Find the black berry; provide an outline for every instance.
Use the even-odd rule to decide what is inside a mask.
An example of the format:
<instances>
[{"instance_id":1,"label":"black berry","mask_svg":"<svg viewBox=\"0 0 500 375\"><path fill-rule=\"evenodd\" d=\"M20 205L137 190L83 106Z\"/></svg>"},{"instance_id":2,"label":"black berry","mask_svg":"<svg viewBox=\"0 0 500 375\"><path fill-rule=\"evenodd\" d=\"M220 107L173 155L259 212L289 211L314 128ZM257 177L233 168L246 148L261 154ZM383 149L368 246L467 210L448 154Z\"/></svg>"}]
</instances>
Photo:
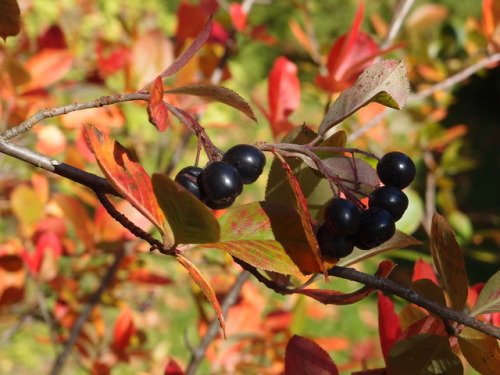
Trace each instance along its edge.
<instances>
[{"instance_id":1,"label":"black berry","mask_svg":"<svg viewBox=\"0 0 500 375\"><path fill-rule=\"evenodd\" d=\"M229 207L234 203L235 199L234 197L233 199L226 201L228 202L220 203L216 203L209 200L205 201L205 205L212 209L217 210L224 209Z\"/></svg>"},{"instance_id":2,"label":"black berry","mask_svg":"<svg viewBox=\"0 0 500 375\"><path fill-rule=\"evenodd\" d=\"M390 239L395 234L395 222L391 214L387 211L378 207L374 207L363 211L360 216L360 223L359 230L355 238L355 246L363 250L367 250L378 246Z\"/></svg>"},{"instance_id":3,"label":"black berry","mask_svg":"<svg viewBox=\"0 0 500 375\"><path fill-rule=\"evenodd\" d=\"M266 162L265 154L257 148L253 146L245 144L241 144L232 147L225 153L222 160L233 165L237 169L240 174L244 184L250 184L257 180L257 178L261 175Z\"/></svg>"},{"instance_id":4,"label":"black berry","mask_svg":"<svg viewBox=\"0 0 500 375\"><path fill-rule=\"evenodd\" d=\"M369 207L378 207L387 210L393 217L395 221L399 220L407 209L409 203L407 195L399 189L392 186L383 186L373 191L369 199Z\"/></svg>"},{"instance_id":5,"label":"black berry","mask_svg":"<svg viewBox=\"0 0 500 375\"><path fill-rule=\"evenodd\" d=\"M239 173L235 167L230 164L223 161L216 161L207 165L200 176L200 185L205 195L207 200L217 204L223 204L232 201L242 192L243 186L242 180Z\"/></svg>"},{"instance_id":6,"label":"black berry","mask_svg":"<svg viewBox=\"0 0 500 375\"><path fill-rule=\"evenodd\" d=\"M322 224L319 228L317 234L317 238L320 249L321 255L325 261L334 261L334 259L344 257L348 255L353 252L354 246L354 237L337 236L331 232L326 224Z\"/></svg>"},{"instance_id":7,"label":"black berry","mask_svg":"<svg viewBox=\"0 0 500 375\"><path fill-rule=\"evenodd\" d=\"M377 165L377 173L381 181L386 185L392 186L401 189L403 189L411 183L415 177L416 173L416 168L413 162L406 154L399 152L389 152L383 156Z\"/></svg>"},{"instance_id":8,"label":"black berry","mask_svg":"<svg viewBox=\"0 0 500 375\"><path fill-rule=\"evenodd\" d=\"M203 199L203 193L200 187L198 180L203 170L204 169L192 166L188 166L190 167L186 167L179 171L174 180L189 191L199 199Z\"/></svg>"},{"instance_id":9,"label":"black berry","mask_svg":"<svg viewBox=\"0 0 500 375\"><path fill-rule=\"evenodd\" d=\"M356 234L358 230L360 222L360 209L351 201L341 198L334 198L326 205L324 213L324 220L331 232L339 236L351 236Z\"/></svg>"}]
</instances>

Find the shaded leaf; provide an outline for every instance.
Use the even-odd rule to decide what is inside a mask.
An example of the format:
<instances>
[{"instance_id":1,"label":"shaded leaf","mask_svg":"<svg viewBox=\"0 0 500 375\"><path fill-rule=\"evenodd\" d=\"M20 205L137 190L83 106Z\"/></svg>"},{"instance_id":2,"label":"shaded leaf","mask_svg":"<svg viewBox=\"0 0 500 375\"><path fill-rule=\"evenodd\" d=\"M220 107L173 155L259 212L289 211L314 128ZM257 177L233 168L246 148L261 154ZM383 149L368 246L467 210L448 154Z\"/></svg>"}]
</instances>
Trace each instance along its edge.
<instances>
[{"instance_id":1,"label":"shaded leaf","mask_svg":"<svg viewBox=\"0 0 500 375\"><path fill-rule=\"evenodd\" d=\"M500 312L500 271L497 271L488 281L484 286L480 293L476 302L471 312L471 316L476 316L482 314Z\"/></svg>"},{"instance_id":2,"label":"shaded leaf","mask_svg":"<svg viewBox=\"0 0 500 375\"><path fill-rule=\"evenodd\" d=\"M191 193L164 174L155 173L152 180L154 193L156 195L158 203L166 216L166 220L173 233L174 237L176 243L189 244L195 244L209 242L215 242L219 240L220 230L219 223L214 217L211 210Z\"/></svg>"},{"instance_id":3,"label":"shaded leaf","mask_svg":"<svg viewBox=\"0 0 500 375\"><path fill-rule=\"evenodd\" d=\"M285 354L285 375L302 375L306 374L323 375L338 375L339 373L335 364L331 359L327 352L312 340L296 335L294 335L287 343Z\"/></svg>"},{"instance_id":4,"label":"shaded leaf","mask_svg":"<svg viewBox=\"0 0 500 375\"><path fill-rule=\"evenodd\" d=\"M435 375L439 374L454 375L463 375L463 366L461 361L452 351L447 337L430 334L423 334L410 337L409 339L401 340L394 344L391 349L388 364L387 362L389 372L393 374L418 375Z\"/></svg>"},{"instance_id":5,"label":"shaded leaf","mask_svg":"<svg viewBox=\"0 0 500 375\"><path fill-rule=\"evenodd\" d=\"M128 346L132 337L137 331L136 327L133 321L132 311L127 307L121 311L117 319L114 327L113 336L112 348L117 351L120 352L124 351Z\"/></svg>"},{"instance_id":6,"label":"shaded leaf","mask_svg":"<svg viewBox=\"0 0 500 375\"><path fill-rule=\"evenodd\" d=\"M317 147L345 147L347 142L347 135L344 130L340 130L331 135L328 139L322 141ZM319 158L324 159L335 156L341 156L344 154L342 153L327 151L313 151Z\"/></svg>"},{"instance_id":7,"label":"shaded leaf","mask_svg":"<svg viewBox=\"0 0 500 375\"><path fill-rule=\"evenodd\" d=\"M0 37L5 40L8 36L13 36L17 35L20 31L20 11L19 6L16 0L3 0L0 4Z\"/></svg>"},{"instance_id":8,"label":"shaded leaf","mask_svg":"<svg viewBox=\"0 0 500 375\"><path fill-rule=\"evenodd\" d=\"M360 159L343 156L338 156L336 157L332 157L324 160L324 162L330 169L330 170L340 178L355 181L353 182L344 182L344 184L350 187L356 188L363 193L369 194L379 186L380 182L376 170L368 163Z\"/></svg>"},{"instance_id":9,"label":"shaded leaf","mask_svg":"<svg viewBox=\"0 0 500 375\"><path fill-rule=\"evenodd\" d=\"M431 334L448 337L448 334L444 325L443 320L437 317L430 315L424 317L413 323L399 336L398 340L402 340L412 336L424 334Z\"/></svg>"},{"instance_id":10,"label":"shaded leaf","mask_svg":"<svg viewBox=\"0 0 500 375\"><path fill-rule=\"evenodd\" d=\"M189 47L167 68L160 74L160 78L164 78L174 74L187 64L191 58L195 55L207 40L210 35L211 30L213 24L212 17L210 17L203 28L199 35L197 36ZM151 82L142 89L145 90L149 88L154 82Z\"/></svg>"},{"instance_id":11,"label":"shaded leaf","mask_svg":"<svg viewBox=\"0 0 500 375\"><path fill-rule=\"evenodd\" d=\"M230 106L240 111L256 122L257 120L252 109L248 102L237 93L230 89L220 86L205 84L196 84L187 86L179 87L165 91L166 93L177 94L182 94L198 96L220 102Z\"/></svg>"},{"instance_id":12,"label":"shaded leaf","mask_svg":"<svg viewBox=\"0 0 500 375\"><path fill-rule=\"evenodd\" d=\"M11 247L11 244L3 244L2 248L0 248L0 308L3 308L7 305L14 304L22 301L25 291L26 275L26 271L23 265L23 260L16 254L10 254L3 251L6 247Z\"/></svg>"},{"instance_id":13,"label":"shaded leaf","mask_svg":"<svg viewBox=\"0 0 500 375\"><path fill-rule=\"evenodd\" d=\"M356 303L372 294L376 289L366 286L365 286L351 293L344 293L329 289L325 290L319 289L302 289L291 291L294 293L302 294L315 299L323 304L346 305ZM385 260L379 264L379 267L375 276L383 277L387 277L395 266L393 262L389 260Z\"/></svg>"},{"instance_id":14,"label":"shaded leaf","mask_svg":"<svg viewBox=\"0 0 500 375\"><path fill-rule=\"evenodd\" d=\"M157 77L154 83L149 96L147 110L150 122L161 132L165 131L169 124L169 112L166 107L163 101L163 95L164 93L162 81L160 77Z\"/></svg>"},{"instance_id":15,"label":"shaded leaf","mask_svg":"<svg viewBox=\"0 0 500 375\"><path fill-rule=\"evenodd\" d=\"M221 308L214 291L208 281L198 268L191 262L188 259L181 255L175 257L179 262L189 273L194 282L198 285L209 302L212 306L216 314L220 324L221 328L223 331L224 337L226 337L224 319Z\"/></svg>"},{"instance_id":16,"label":"shaded leaf","mask_svg":"<svg viewBox=\"0 0 500 375\"><path fill-rule=\"evenodd\" d=\"M466 303L468 290L468 283L467 279L464 259L462 251L456 240L452 229L444 217L435 213L432 220L431 233L431 242L430 246L434 264L442 280L444 287L449 295L452 307L457 310L461 310Z\"/></svg>"},{"instance_id":17,"label":"shaded leaf","mask_svg":"<svg viewBox=\"0 0 500 375\"><path fill-rule=\"evenodd\" d=\"M442 305L446 307L446 299L443 290L436 284L432 281L428 279L420 279L411 283L410 287L416 292L421 295Z\"/></svg>"},{"instance_id":18,"label":"shaded leaf","mask_svg":"<svg viewBox=\"0 0 500 375\"><path fill-rule=\"evenodd\" d=\"M388 363L389 353L391 348L398 339L401 333L401 328L398 316L394 310L394 305L392 301L389 297L385 296L379 291L378 294L378 317L379 335L381 347L385 362Z\"/></svg>"},{"instance_id":19,"label":"shaded leaf","mask_svg":"<svg viewBox=\"0 0 500 375\"><path fill-rule=\"evenodd\" d=\"M467 360L475 370L484 375L500 374L500 350L498 342L495 338L466 326L458 336L458 340L461 351Z\"/></svg>"},{"instance_id":20,"label":"shaded leaf","mask_svg":"<svg viewBox=\"0 0 500 375\"><path fill-rule=\"evenodd\" d=\"M164 375L184 375L185 373L177 363L176 361L171 358L169 358L169 360L166 366L164 371Z\"/></svg>"},{"instance_id":21,"label":"shaded leaf","mask_svg":"<svg viewBox=\"0 0 500 375\"><path fill-rule=\"evenodd\" d=\"M110 138L98 129L91 125L87 125L85 129L85 136L89 145L95 156L101 170L114 188L157 227L162 235L166 234L164 224L166 219L156 199L153 189L151 179L144 169L128 152L122 145Z\"/></svg>"},{"instance_id":22,"label":"shaded leaf","mask_svg":"<svg viewBox=\"0 0 500 375\"><path fill-rule=\"evenodd\" d=\"M383 253L393 249L397 249L406 247L411 245L415 245L422 244L422 242L400 231L396 231L395 235L389 240L377 247L369 250L362 250L355 248L353 252L348 256L344 258L340 259L337 265L345 267L359 262L363 260L374 256L374 255Z\"/></svg>"},{"instance_id":23,"label":"shaded leaf","mask_svg":"<svg viewBox=\"0 0 500 375\"><path fill-rule=\"evenodd\" d=\"M339 123L362 107L370 102L374 101L389 107L397 109L401 109L405 104L409 91L409 83L406 74L406 69L402 61L396 60L384 60L367 68L359 77L353 86L342 92L329 110L321 123L318 131L321 136L325 136L326 133L330 128Z\"/></svg>"}]
</instances>

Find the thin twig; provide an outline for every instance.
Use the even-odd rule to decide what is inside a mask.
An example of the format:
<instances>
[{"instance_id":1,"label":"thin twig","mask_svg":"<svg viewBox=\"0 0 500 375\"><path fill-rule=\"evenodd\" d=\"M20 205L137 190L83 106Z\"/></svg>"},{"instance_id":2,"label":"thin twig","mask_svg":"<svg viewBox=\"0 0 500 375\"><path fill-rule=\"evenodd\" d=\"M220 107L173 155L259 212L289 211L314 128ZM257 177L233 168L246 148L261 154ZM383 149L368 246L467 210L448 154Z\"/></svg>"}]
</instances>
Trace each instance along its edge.
<instances>
[{"instance_id":1,"label":"thin twig","mask_svg":"<svg viewBox=\"0 0 500 375\"><path fill-rule=\"evenodd\" d=\"M90 299L77 319L71 331L69 340L65 343L63 351L59 354L53 364L50 375L57 375L61 373L67 358L71 352L72 349L79 336L84 324L88 319L92 311L100 300L103 293L111 282L117 271L125 255L125 250L123 249L116 253L114 261L105 274L98 288L90 298Z\"/></svg>"},{"instance_id":2,"label":"thin twig","mask_svg":"<svg viewBox=\"0 0 500 375\"><path fill-rule=\"evenodd\" d=\"M190 361L186 370L185 375L194 375L202 360L209 345L215 338L218 334L220 325L218 320L215 316L212 320L205 335L197 348L193 352ZM250 273L246 271L242 271L228 293L222 304L221 308L224 316L226 317L228 311L235 303L244 284L248 279L250 275Z\"/></svg>"},{"instance_id":3,"label":"thin twig","mask_svg":"<svg viewBox=\"0 0 500 375\"><path fill-rule=\"evenodd\" d=\"M381 50L387 48L392 45L397 36L398 35L403 24L403 22L407 15L415 0L400 0L396 5L393 14L388 30L387 34L382 42L379 47Z\"/></svg>"}]
</instances>

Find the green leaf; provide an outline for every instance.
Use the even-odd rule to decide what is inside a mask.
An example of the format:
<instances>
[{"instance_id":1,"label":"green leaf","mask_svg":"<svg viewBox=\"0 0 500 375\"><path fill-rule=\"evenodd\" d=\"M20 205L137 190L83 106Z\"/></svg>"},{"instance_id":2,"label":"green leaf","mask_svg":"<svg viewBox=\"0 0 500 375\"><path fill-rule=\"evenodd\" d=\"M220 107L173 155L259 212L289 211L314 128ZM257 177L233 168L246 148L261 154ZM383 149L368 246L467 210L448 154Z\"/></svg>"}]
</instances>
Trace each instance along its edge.
<instances>
[{"instance_id":1,"label":"green leaf","mask_svg":"<svg viewBox=\"0 0 500 375\"><path fill-rule=\"evenodd\" d=\"M495 338L466 326L458 336L458 340L461 351L467 360L475 370L484 375L499 374L500 372L500 350L498 342Z\"/></svg>"},{"instance_id":2,"label":"green leaf","mask_svg":"<svg viewBox=\"0 0 500 375\"><path fill-rule=\"evenodd\" d=\"M463 366L461 361L452 351L447 337L430 334L414 335L407 339L398 341L391 347L388 363L388 371L393 374L416 375L435 375L439 374L454 375L463 375Z\"/></svg>"},{"instance_id":3,"label":"green leaf","mask_svg":"<svg viewBox=\"0 0 500 375\"><path fill-rule=\"evenodd\" d=\"M153 183L153 189L159 204L174 235L174 239L176 243L189 244L195 244L218 241L220 233L219 223L212 214L212 211L193 195L166 175L162 174L154 174L152 179Z\"/></svg>"},{"instance_id":4,"label":"green leaf","mask_svg":"<svg viewBox=\"0 0 500 375\"><path fill-rule=\"evenodd\" d=\"M468 292L468 284L463 253L456 240L453 231L451 227L444 217L435 213L432 220L431 231L431 246L430 246L434 264L442 279L443 285L449 295L452 307L456 310L461 310L466 303Z\"/></svg>"},{"instance_id":5,"label":"green leaf","mask_svg":"<svg viewBox=\"0 0 500 375\"><path fill-rule=\"evenodd\" d=\"M500 271L498 271L490 278L481 291L477 300L471 312L471 316L476 316L482 314L497 312L500 312Z\"/></svg>"},{"instance_id":6,"label":"green leaf","mask_svg":"<svg viewBox=\"0 0 500 375\"><path fill-rule=\"evenodd\" d=\"M352 87L342 92L327 113L320 125L319 130L319 134L324 137L328 130L348 117L364 106L371 102L377 102L386 106L397 109L401 109L406 102L409 92L409 85L406 68L401 60L384 60L367 68L358 78Z\"/></svg>"},{"instance_id":7,"label":"green leaf","mask_svg":"<svg viewBox=\"0 0 500 375\"><path fill-rule=\"evenodd\" d=\"M229 209L220 219L221 232L220 241L201 245L197 248L210 248L222 250L258 268L285 274L308 274L321 271L311 252L308 242L301 223L301 219L296 210L282 206L272 202L255 202L249 204Z\"/></svg>"},{"instance_id":8,"label":"green leaf","mask_svg":"<svg viewBox=\"0 0 500 375\"><path fill-rule=\"evenodd\" d=\"M16 0L2 0L0 3L0 37L5 40L8 36L12 36L17 35L20 31L20 11L19 6Z\"/></svg>"},{"instance_id":9,"label":"green leaf","mask_svg":"<svg viewBox=\"0 0 500 375\"><path fill-rule=\"evenodd\" d=\"M407 209L400 220L396 224L396 228L401 231L405 233L410 234L414 233L420 226L422 217L424 213L424 209L422 200L419 194L413 190L408 188L404 191L407 196L409 201L409 204Z\"/></svg>"},{"instance_id":10,"label":"green leaf","mask_svg":"<svg viewBox=\"0 0 500 375\"><path fill-rule=\"evenodd\" d=\"M180 87L165 91L165 93L184 94L202 97L220 102L230 106L240 111L256 122L257 120L252 109L248 102L237 93L230 89L219 86L207 84L194 84L196 85L191 85Z\"/></svg>"}]
</instances>

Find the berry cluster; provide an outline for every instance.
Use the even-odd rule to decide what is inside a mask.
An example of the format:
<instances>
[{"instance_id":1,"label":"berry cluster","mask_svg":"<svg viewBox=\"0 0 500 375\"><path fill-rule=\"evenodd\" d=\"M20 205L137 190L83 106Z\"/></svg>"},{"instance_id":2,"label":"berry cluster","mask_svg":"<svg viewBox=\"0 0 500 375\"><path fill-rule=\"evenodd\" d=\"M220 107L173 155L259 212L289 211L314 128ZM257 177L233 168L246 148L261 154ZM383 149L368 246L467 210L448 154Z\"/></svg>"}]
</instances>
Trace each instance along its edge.
<instances>
[{"instance_id":1,"label":"berry cluster","mask_svg":"<svg viewBox=\"0 0 500 375\"><path fill-rule=\"evenodd\" d=\"M364 250L372 249L391 239L395 232L395 222L401 218L408 206L408 198L402 190L412 182L416 174L416 167L412 160L405 154L398 152L390 152L382 157L377 166L377 173L381 181L385 186L375 189L369 198L369 208L365 210L360 209L355 203L343 198L334 198L326 205L324 213L324 223L318 228L317 237L322 257L329 261L349 255L355 247Z\"/></svg>"},{"instance_id":2,"label":"berry cluster","mask_svg":"<svg viewBox=\"0 0 500 375\"><path fill-rule=\"evenodd\" d=\"M223 209L231 206L234 202L237 196L241 194L244 184L251 184L261 175L266 162L265 155L257 148L253 146L244 144L240 144L229 149L224 155L221 161L215 161L208 164L204 169L192 166L182 169L175 178L175 181L185 188L206 204L209 208L216 209Z\"/></svg>"}]
</instances>

